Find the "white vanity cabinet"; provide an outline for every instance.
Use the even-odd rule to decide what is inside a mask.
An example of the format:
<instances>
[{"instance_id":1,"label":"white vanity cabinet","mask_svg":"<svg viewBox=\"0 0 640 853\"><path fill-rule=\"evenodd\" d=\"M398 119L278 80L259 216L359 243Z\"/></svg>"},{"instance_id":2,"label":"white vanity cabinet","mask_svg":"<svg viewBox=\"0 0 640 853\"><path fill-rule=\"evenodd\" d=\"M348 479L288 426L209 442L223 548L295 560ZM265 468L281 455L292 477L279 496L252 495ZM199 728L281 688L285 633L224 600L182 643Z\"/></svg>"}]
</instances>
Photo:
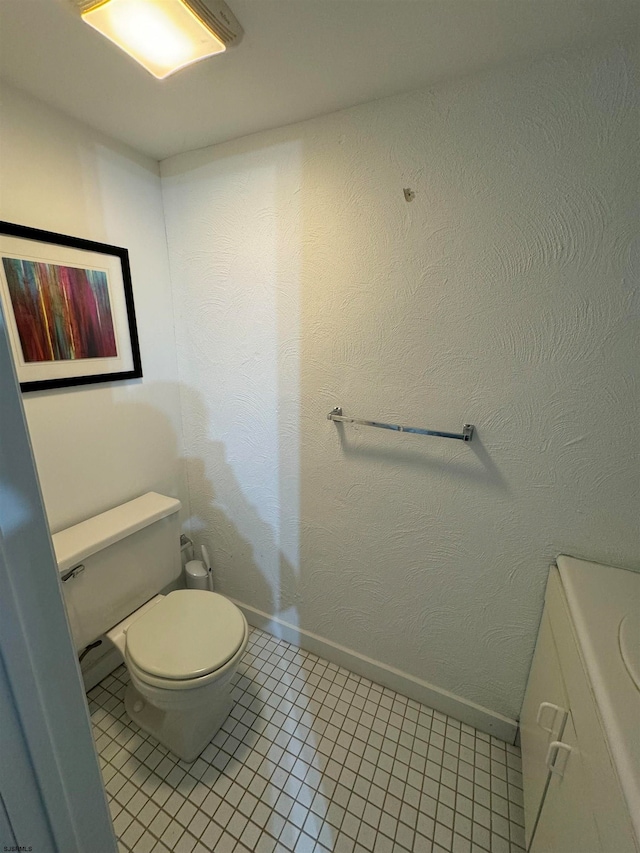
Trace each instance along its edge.
<instances>
[{"instance_id":1,"label":"white vanity cabinet","mask_svg":"<svg viewBox=\"0 0 640 853\"><path fill-rule=\"evenodd\" d=\"M530 845L533 833L547 789L550 774L547 764L547 755L551 743L562 738L568 715L568 702L548 613L545 607L541 623L520 721L520 732L523 763L525 826L525 837L527 849Z\"/></svg>"},{"instance_id":2,"label":"white vanity cabinet","mask_svg":"<svg viewBox=\"0 0 640 853\"><path fill-rule=\"evenodd\" d=\"M549 575L544 611L521 716L521 726L526 844L531 853L638 853L640 847L640 696L633 674L620 655L619 630L640 603L640 575L561 556Z\"/></svg>"}]
</instances>

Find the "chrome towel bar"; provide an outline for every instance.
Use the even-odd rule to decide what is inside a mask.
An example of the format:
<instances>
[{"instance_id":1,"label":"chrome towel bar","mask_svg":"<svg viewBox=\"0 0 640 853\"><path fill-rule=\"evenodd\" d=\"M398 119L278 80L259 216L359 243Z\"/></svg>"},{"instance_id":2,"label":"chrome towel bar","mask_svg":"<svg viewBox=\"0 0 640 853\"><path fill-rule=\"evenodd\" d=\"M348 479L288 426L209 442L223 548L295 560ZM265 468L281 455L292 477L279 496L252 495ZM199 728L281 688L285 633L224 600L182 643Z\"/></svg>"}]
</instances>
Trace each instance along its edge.
<instances>
[{"instance_id":1,"label":"chrome towel bar","mask_svg":"<svg viewBox=\"0 0 640 853\"><path fill-rule=\"evenodd\" d=\"M467 442L471 442L474 430L474 426L470 424L464 424L461 433L455 433L386 423L343 416L343 411L341 407L336 407L327 415L327 419L336 422L357 424L401 432L460 440Z\"/></svg>"}]
</instances>

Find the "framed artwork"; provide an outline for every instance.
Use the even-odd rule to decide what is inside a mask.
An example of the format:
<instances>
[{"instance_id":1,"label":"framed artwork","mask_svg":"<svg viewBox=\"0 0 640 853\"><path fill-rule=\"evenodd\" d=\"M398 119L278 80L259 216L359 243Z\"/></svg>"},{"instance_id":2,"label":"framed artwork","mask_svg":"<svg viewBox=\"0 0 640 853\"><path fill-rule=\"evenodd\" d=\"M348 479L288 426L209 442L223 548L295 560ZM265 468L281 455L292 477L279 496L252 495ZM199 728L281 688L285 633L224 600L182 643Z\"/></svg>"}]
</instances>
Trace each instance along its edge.
<instances>
[{"instance_id":1,"label":"framed artwork","mask_svg":"<svg viewBox=\"0 0 640 853\"><path fill-rule=\"evenodd\" d=\"M127 249L0 221L0 306L4 314L21 389L27 391L57 388L141 377L142 373L128 255Z\"/></svg>"}]
</instances>

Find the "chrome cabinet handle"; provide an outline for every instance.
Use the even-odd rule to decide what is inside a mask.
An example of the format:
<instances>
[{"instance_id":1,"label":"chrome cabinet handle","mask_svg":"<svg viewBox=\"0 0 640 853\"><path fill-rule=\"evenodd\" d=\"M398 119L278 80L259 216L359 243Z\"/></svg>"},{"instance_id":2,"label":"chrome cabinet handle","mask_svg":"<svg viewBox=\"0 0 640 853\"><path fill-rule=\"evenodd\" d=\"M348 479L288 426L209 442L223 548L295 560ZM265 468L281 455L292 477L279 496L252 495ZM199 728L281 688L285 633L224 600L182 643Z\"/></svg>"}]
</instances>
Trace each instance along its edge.
<instances>
[{"instance_id":1,"label":"chrome cabinet handle","mask_svg":"<svg viewBox=\"0 0 640 853\"><path fill-rule=\"evenodd\" d=\"M551 772L557 775L561 778L563 777L572 748L566 744L560 741L552 741L549 746L546 758L546 765Z\"/></svg>"},{"instance_id":2,"label":"chrome cabinet handle","mask_svg":"<svg viewBox=\"0 0 640 853\"><path fill-rule=\"evenodd\" d=\"M549 702L542 702L539 707L536 719L536 722L542 729L550 734L557 736L561 734L567 714L567 711L559 706ZM545 725L543 719L548 712L552 712L553 715L551 725Z\"/></svg>"}]
</instances>

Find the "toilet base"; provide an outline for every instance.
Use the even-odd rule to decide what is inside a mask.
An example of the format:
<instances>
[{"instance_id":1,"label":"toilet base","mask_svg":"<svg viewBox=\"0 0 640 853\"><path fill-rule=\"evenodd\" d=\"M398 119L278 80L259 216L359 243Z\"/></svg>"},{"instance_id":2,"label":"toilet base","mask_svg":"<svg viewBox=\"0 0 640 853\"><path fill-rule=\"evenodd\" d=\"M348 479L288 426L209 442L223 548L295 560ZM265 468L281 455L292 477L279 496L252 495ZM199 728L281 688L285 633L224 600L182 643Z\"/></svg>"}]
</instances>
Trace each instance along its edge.
<instances>
[{"instance_id":1,"label":"toilet base","mask_svg":"<svg viewBox=\"0 0 640 853\"><path fill-rule=\"evenodd\" d=\"M144 731L151 735L179 758L188 762L194 761L206 747L225 721L233 705L230 684L222 686L218 691L214 701L205 706L192 710L173 711L156 708L145 699L133 684L129 684L125 692L124 702L126 711L131 720Z\"/></svg>"}]
</instances>

